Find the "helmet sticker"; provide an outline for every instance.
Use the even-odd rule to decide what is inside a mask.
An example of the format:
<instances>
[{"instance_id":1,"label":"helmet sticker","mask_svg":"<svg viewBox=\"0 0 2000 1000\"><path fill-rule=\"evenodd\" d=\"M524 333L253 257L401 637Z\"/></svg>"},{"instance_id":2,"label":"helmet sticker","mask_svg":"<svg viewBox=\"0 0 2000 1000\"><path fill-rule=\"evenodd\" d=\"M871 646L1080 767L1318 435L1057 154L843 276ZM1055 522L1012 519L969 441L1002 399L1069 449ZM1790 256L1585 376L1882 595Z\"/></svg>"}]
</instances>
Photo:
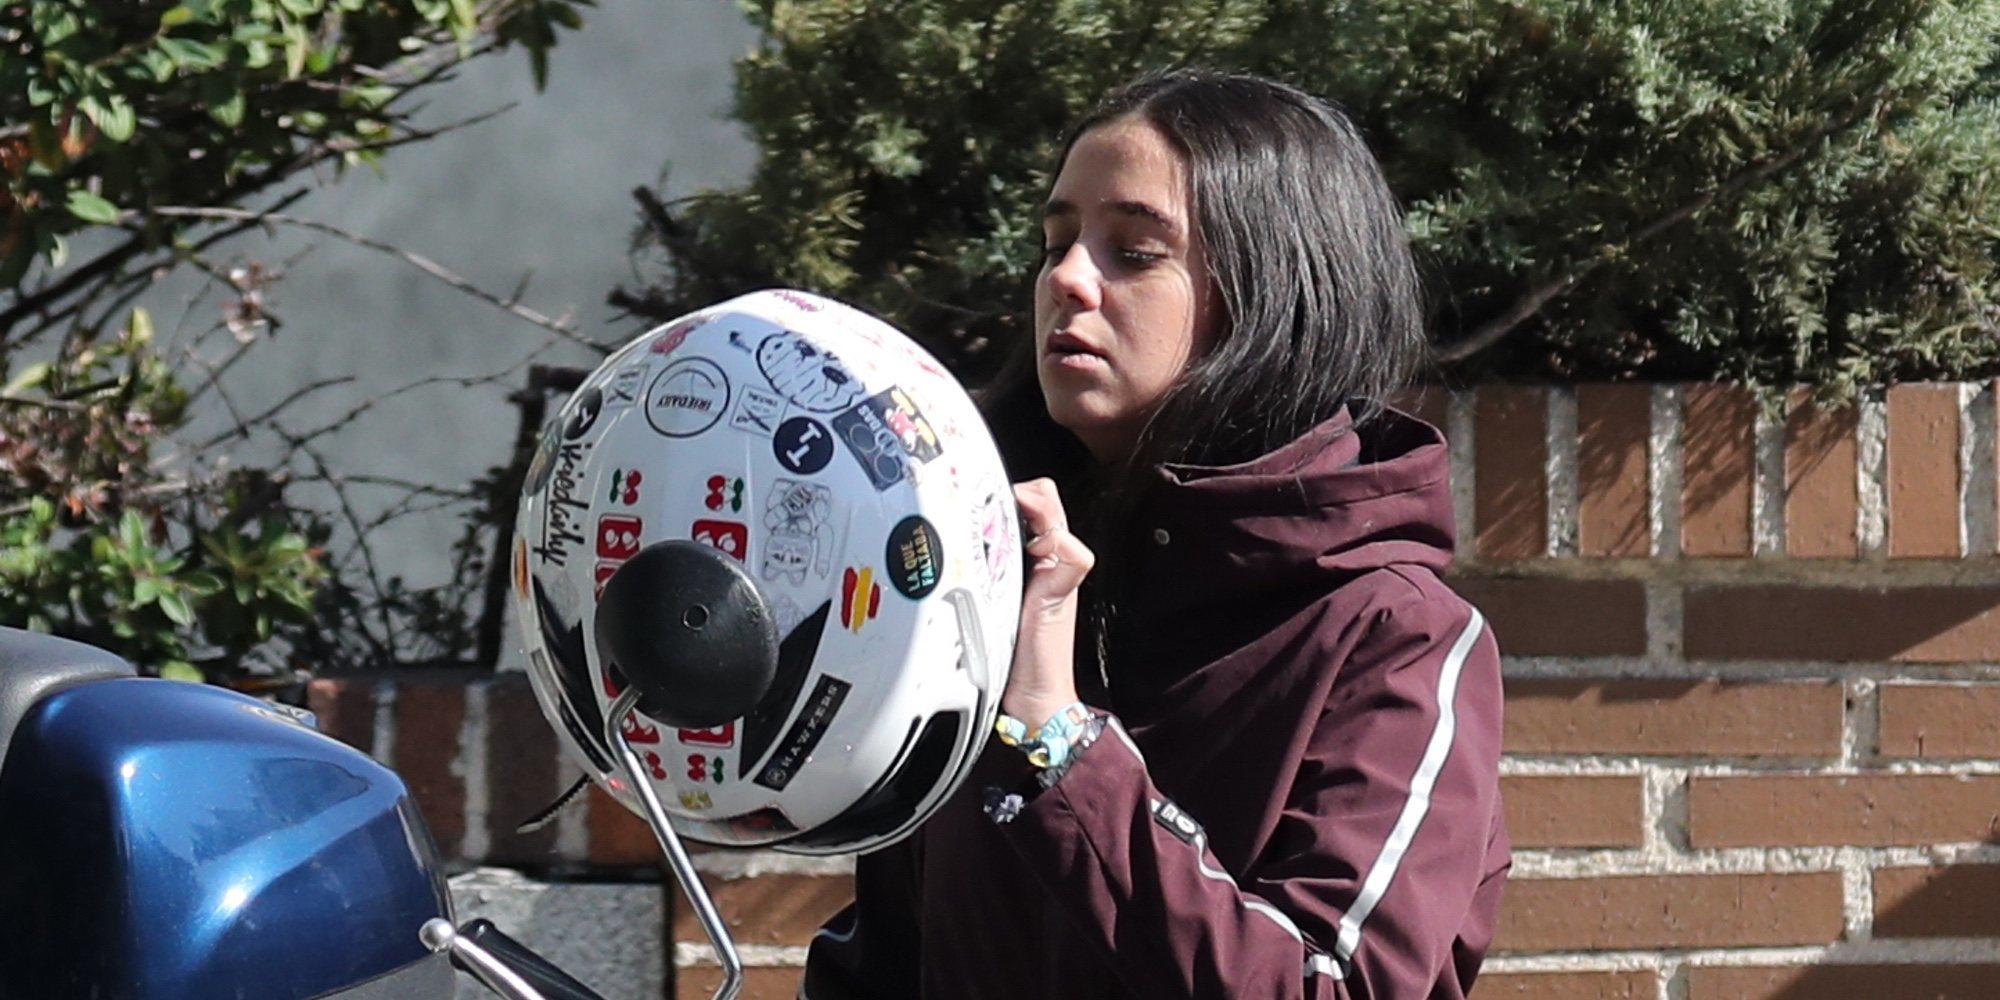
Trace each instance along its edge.
<instances>
[{"instance_id":1,"label":"helmet sticker","mask_svg":"<svg viewBox=\"0 0 2000 1000\"><path fill-rule=\"evenodd\" d=\"M607 387L610 393L603 398L602 406L606 409L622 409L630 407L638 402L645 377L650 369L649 365L642 363L623 367L613 375Z\"/></svg>"},{"instance_id":2,"label":"helmet sticker","mask_svg":"<svg viewBox=\"0 0 2000 1000\"><path fill-rule=\"evenodd\" d=\"M875 618L879 609L881 592L880 587L873 582L873 570L867 567L857 568L849 567L844 571L842 583L842 623L851 631L859 633L866 622Z\"/></svg>"},{"instance_id":3,"label":"helmet sticker","mask_svg":"<svg viewBox=\"0 0 2000 1000\"><path fill-rule=\"evenodd\" d=\"M735 741L735 723L731 721L716 727L704 729L678 729L676 734L679 742L686 745L726 748L734 747Z\"/></svg>"},{"instance_id":4,"label":"helmet sticker","mask_svg":"<svg viewBox=\"0 0 2000 1000\"><path fill-rule=\"evenodd\" d=\"M748 526L740 522L716 519L698 519L693 522L690 532L693 541L715 548L740 562L746 561L748 543Z\"/></svg>"},{"instance_id":5,"label":"helmet sticker","mask_svg":"<svg viewBox=\"0 0 2000 1000\"><path fill-rule=\"evenodd\" d=\"M686 755L684 776L688 782L722 784L726 781L727 762L721 756L710 756L700 753Z\"/></svg>"},{"instance_id":6,"label":"helmet sticker","mask_svg":"<svg viewBox=\"0 0 2000 1000\"><path fill-rule=\"evenodd\" d=\"M528 550L526 540L517 536L514 542L512 564L512 574L513 584L517 595L525 599L529 593Z\"/></svg>"},{"instance_id":7,"label":"helmet sticker","mask_svg":"<svg viewBox=\"0 0 2000 1000\"><path fill-rule=\"evenodd\" d=\"M823 469L831 459L834 447L833 440L823 425L809 417L800 416L784 420L773 437L773 449L777 461L790 472L800 475L812 475Z\"/></svg>"},{"instance_id":8,"label":"helmet sticker","mask_svg":"<svg viewBox=\"0 0 2000 1000\"><path fill-rule=\"evenodd\" d=\"M648 393L646 412L648 422L662 435L679 438L692 437L703 433L720 420L725 412L731 385L721 367L706 358L683 358L667 366L655 379Z\"/></svg>"},{"instance_id":9,"label":"helmet sticker","mask_svg":"<svg viewBox=\"0 0 2000 1000\"><path fill-rule=\"evenodd\" d=\"M737 429L768 435L774 433L778 419L784 407L784 401L779 397L752 386L745 385L739 395L739 401L731 417L731 426Z\"/></svg>"},{"instance_id":10,"label":"helmet sticker","mask_svg":"<svg viewBox=\"0 0 2000 1000\"><path fill-rule=\"evenodd\" d=\"M652 343L647 352L652 355L667 355L678 349L692 331L710 322L710 317L693 317L671 328Z\"/></svg>"},{"instance_id":11,"label":"helmet sticker","mask_svg":"<svg viewBox=\"0 0 2000 1000\"><path fill-rule=\"evenodd\" d=\"M595 424L603 407L603 395L600 389L593 387L583 390L576 398L576 409L570 413L563 426L563 439L571 441L576 441L590 431Z\"/></svg>"},{"instance_id":12,"label":"helmet sticker","mask_svg":"<svg viewBox=\"0 0 2000 1000\"><path fill-rule=\"evenodd\" d=\"M852 684L834 677L822 674L803 706L798 717L787 731L778 748L753 780L758 784L780 792L788 785L823 737L830 722L837 714Z\"/></svg>"},{"instance_id":13,"label":"helmet sticker","mask_svg":"<svg viewBox=\"0 0 2000 1000\"><path fill-rule=\"evenodd\" d=\"M713 808L712 797L705 791L701 790L685 791L679 791L679 802L683 808L693 811L705 811Z\"/></svg>"},{"instance_id":14,"label":"helmet sticker","mask_svg":"<svg viewBox=\"0 0 2000 1000\"><path fill-rule=\"evenodd\" d=\"M757 347L756 359L760 369L775 390L796 405L810 411L825 413L837 412L852 404L863 387L843 366L837 356L788 330L765 337Z\"/></svg>"},{"instance_id":15,"label":"helmet sticker","mask_svg":"<svg viewBox=\"0 0 2000 1000\"><path fill-rule=\"evenodd\" d=\"M612 503L630 506L636 504L640 498L640 486L643 481L643 474L639 469L614 468L607 500Z\"/></svg>"},{"instance_id":16,"label":"helmet sticker","mask_svg":"<svg viewBox=\"0 0 2000 1000\"><path fill-rule=\"evenodd\" d=\"M596 535L597 541L596 554L604 559L622 562L638 554L644 529L643 519L636 516L617 514L605 514L598 518Z\"/></svg>"},{"instance_id":17,"label":"helmet sticker","mask_svg":"<svg viewBox=\"0 0 2000 1000\"><path fill-rule=\"evenodd\" d=\"M766 536L762 579L774 582L783 576L794 586L804 585L808 568L818 577L825 578L830 571L835 547L834 531L830 523L833 507L832 490L799 480L775 479L765 506L763 520Z\"/></svg>"},{"instance_id":18,"label":"helmet sticker","mask_svg":"<svg viewBox=\"0 0 2000 1000\"><path fill-rule=\"evenodd\" d=\"M913 514L900 521L890 533L885 558L890 570L890 582L900 594L913 600L923 598L936 589L940 580L944 554L937 531L932 524L920 516Z\"/></svg>"},{"instance_id":19,"label":"helmet sticker","mask_svg":"<svg viewBox=\"0 0 2000 1000\"><path fill-rule=\"evenodd\" d=\"M588 538L583 532L583 521L590 506L589 501L581 496L580 473L589 445L569 443L561 446L557 451L547 487L542 543L534 549L541 564L566 565L570 546L587 542Z\"/></svg>"},{"instance_id":20,"label":"helmet sticker","mask_svg":"<svg viewBox=\"0 0 2000 1000\"><path fill-rule=\"evenodd\" d=\"M721 511L726 507L731 512L741 512L743 505L743 496L745 485L743 478L717 474L709 477L706 481L707 492L704 501L704 506L711 511Z\"/></svg>"},{"instance_id":21,"label":"helmet sticker","mask_svg":"<svg viewBox=\"0 0 2000 1000\"><path fill-rule=\"evenodd\" d=\"M910 468L907 457L928 463L941 453L937 435L905 392L893 388L861 401L851 409L832 418L832 427L846 443L878 490L885 490L905 478Z\"/></svg>"}]
</instances>

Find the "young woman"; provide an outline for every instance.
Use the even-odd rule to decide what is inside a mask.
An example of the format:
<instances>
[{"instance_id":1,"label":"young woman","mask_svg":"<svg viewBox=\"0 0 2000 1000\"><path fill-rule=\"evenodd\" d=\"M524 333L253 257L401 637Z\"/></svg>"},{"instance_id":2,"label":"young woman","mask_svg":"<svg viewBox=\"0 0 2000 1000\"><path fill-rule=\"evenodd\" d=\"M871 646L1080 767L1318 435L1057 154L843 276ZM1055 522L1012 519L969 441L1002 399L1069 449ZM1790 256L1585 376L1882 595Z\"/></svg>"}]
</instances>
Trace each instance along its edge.
<instances>
[{"instance_id":1,"label":"young woman","mask_svg":"<svg viewBox=\"0 0 2000 1000\"><path fill-rule=\"evenodd\" d=\"M1446 447L1436 429L1381 406L1421 358L1418 284L1395 204L1361 138L1337 110L1290 87L1254 77L1186 70L1143 79L1116 93L1074 130L1044 212L1045 257L1036 286L1032 375L989 400L994 429L1016 473L1043 476L1017 487L1034 561L999 732L964 788L910 841L858 859L856 897L811 943L803 997L1464 998L1489 944L1510 855L1498 798L1501 692L1497 647L1477 612L1438 580L1454 545Z\"/></svg>"}]
</instances>

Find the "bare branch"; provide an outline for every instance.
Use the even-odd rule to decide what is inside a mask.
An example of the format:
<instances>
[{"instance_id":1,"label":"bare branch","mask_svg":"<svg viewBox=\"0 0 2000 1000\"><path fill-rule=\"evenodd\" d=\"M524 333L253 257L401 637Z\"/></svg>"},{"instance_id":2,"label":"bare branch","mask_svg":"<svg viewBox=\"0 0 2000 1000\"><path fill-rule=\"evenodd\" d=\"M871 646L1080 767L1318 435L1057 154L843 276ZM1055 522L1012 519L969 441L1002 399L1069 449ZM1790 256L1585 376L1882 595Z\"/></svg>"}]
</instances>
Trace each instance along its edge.
<instances>
[{"instance_id":1,"label":"bare branch","mask_svg":"<svg viewBox=\"0 0 2000 1000\"><path fill-rule=\"evenodd\" d=\"M86 405L64 400L21 396L16 394L0 392L0 405L15 406L25 408L60 411L79 412L88 409Z\"/></svg>"},{"instance_id":2,"label":"bare branch","mask_svg":"<svg viewBox=\"0 0 2000 1000\"><path fill-rule=\"evenodd\" d=\"M396 257L454 288L497 307L523 320L603 355L610 352L609 348L585 337L565 320L553 319L537 311L492 294L428 258L393 245L328 223L279 213L216 207L162 206L152 211L163 216L248 221L292 226L325 233L358 245Z\"/></svg>"},{"instance_id":3,"label":"bare branch","mask_svg":"<svg viewBox=\"0 0 2000 1000\"><path fill-rule=\"evenodd\" d=\"M196 446L195 451L204 451L233 437L238 438L247 437L253 426L271 419L305 397L324 389L354 382L355 376L336 376L317 380L298 387L267 409L251 417L238 419L237 426L214 436ZM239 351L229 359L231 363L243 353Z\"/></svg>"}]
</instances>

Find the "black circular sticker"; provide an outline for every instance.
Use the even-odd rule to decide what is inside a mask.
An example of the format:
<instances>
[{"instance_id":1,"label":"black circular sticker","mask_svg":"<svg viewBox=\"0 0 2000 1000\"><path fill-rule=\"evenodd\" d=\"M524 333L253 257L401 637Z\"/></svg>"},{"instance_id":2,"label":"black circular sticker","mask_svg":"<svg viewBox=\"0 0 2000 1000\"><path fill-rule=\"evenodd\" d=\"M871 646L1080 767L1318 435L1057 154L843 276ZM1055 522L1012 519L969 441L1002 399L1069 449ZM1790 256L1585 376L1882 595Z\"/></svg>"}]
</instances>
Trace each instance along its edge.
<instances>
[{"instance_id":1,"label":"black circular sticker","mask_svg":"<svg viewBox=\"0 0 2000 1000\"><path fill-rule=\"evenodd\" d=\"M594 426L602 409L603 399L602 392L594 387L586 390L579 395L576 402L576 408L570 415L564 425L563 436L565 440L576 440L585 434Z\"/></svg>"},{"instance_id":2,"label":"black circular sticker","mask_svg":"<svg viewBox=\"0 0 2000 1000\"><path fill-rule=\"evenodd\" d=\"M780 424L772 439L775 456L781 465L794 474L809 475L818 472L828 464L834 452L834 441L826 427L810 417L797 416L786 420Z\"/></svg>"},{"instance_id":3,"label":"black circular sticker","mask_svg":"<svg viewBox=\"0 0 2000 1000\"><path fill-rule=\"evenodd\" d=\"M912 515L901 520L890 533L884 559L892 586L906 598L921 599L935 590L941 580L943 556L938 532L931 523L920 516Z\"/></svg>"}]
</instances>

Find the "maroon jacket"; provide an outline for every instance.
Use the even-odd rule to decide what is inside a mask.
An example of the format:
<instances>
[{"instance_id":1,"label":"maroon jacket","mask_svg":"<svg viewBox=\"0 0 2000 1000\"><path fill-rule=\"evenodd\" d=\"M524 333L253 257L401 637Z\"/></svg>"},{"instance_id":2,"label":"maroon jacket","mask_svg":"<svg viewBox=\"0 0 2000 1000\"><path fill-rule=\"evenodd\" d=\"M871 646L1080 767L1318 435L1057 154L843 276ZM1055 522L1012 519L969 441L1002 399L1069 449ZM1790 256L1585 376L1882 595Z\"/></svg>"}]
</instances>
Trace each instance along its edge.
<instances>
[{"instance_id":1,"label":"maroon jacket","mask_svg":"<svg viewBox=\"0 0 2000 1000\"><path fill-rule=\"evenodd\" d=\"M1011 822L994 822L981 807L987 787L1023 790L1021 753L993 742L962 790L909 841L858 859L856 899L813 939L801 995L812 1000L867 998L1464 998L1490 942L1510 856L1498 795L1502 700L1498 650L1480 615L1438 579L1454 544L1446 446L1435 428L1393 412L1356 435L1343 415L1252 464L1216 469L1168 468L1138 526L1149 541L1133 572L1106 700L1115 722L1054 787L1033 797Z\"/></svg>"}]
</instances>

